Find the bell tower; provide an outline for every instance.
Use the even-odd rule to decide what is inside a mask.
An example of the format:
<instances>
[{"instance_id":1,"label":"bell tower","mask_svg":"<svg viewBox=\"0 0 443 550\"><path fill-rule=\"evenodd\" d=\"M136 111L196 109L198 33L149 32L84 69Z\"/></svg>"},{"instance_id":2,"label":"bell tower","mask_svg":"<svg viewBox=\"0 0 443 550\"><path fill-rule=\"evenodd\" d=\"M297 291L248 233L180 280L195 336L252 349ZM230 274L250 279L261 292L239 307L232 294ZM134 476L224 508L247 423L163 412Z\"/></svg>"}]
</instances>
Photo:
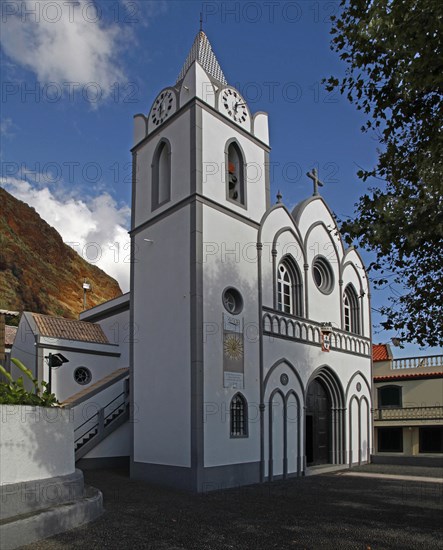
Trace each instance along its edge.
<instances>
[{"instance_id":1,"label":"bell tower","mask_svg":"<svg viewBox=\"0 0 443 550\"><path fill-rule=\"evenodd\" d=\"M137 114L134 121L133 176L131 238L132 253L131 292L131 323L133 330L131 345L132 394L134 415L133 450L131 464L131 477L166 483L178 487L200 491L236 467L244 478L242 464L255 461L257 443L253 432L239 446L225 417L219 414L241 389L242 395L235 401L241 404L242 398L258 402L258 387L254 370L258 364L257 345L244 338L244 327L258 322L257 292L258 284L254 250L261 219L269 206L269 138L267 113L252 113L240 92L229 85L205 33L199 30L175 84L162 90L154 101L148 115ZM237 346L236 359L226 355L228 335ZM254 470L250 480L256 482Z\"/></svg>"}]
</instances>

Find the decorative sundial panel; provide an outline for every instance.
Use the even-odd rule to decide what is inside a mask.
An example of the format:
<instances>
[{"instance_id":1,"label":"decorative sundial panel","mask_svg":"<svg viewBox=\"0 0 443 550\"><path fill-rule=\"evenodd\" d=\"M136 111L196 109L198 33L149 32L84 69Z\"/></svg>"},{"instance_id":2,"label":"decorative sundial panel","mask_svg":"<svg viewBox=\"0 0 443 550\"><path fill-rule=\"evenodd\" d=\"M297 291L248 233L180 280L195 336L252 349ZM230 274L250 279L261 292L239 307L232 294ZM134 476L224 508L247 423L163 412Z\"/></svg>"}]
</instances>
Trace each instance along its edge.
<instances>
[{"instance_id":1,"label":"decorative sundial panel","mask_svg":"<svg viewBox=\"0 0 443 550\"><path fill-rule=\"evenodd\" d=\"M223 383L224 387L228 387L240 389L244 388L244 347L243 320L237 317L233 317L223 313Z\"/></svg>"}]
</instances>

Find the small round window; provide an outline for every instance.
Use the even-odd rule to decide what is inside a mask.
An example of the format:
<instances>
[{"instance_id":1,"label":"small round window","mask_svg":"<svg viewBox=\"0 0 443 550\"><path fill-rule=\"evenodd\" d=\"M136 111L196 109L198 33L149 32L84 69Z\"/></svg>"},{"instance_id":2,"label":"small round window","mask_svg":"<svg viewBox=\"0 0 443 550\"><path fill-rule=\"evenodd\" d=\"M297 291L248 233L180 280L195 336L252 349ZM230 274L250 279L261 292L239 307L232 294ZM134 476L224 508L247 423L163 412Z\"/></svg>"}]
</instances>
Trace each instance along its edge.
<instances>
[{"instance_id":1,"label":"small round window","mask_svg":"<svg viewBox=\"0 0 443 550\"><path fill-rule=\"evenodd\" d=\"M230 313L235 315L240 313L243 308L243 300L241 294L235 288L229 287L224 291L223 296L223 304L226 310Z\"/></svg>"},{"instance_id":2,"label":"small round window","mask_svg":"<svg viewBox=\"0 0 443 550\"><path fill-rule=\"evenodd\" d=\"M90 383L92 379L92 374L90 370L87 368L82 366L77 368L76 368L74 372L74 379L77 383L81 385L85 385Z\"/></svg>"},{"instance_id":3,"label":"small round window","mask_svg":"<svg viewBox=\"0 0 443 550\"><path fill-rule=\"evenodd\" d=\"M330 294L334 287L334 277L332 269L330 264L325 258L321 256L317 256L314 260L312 270L314 281L316 285L321 292L325 294Z\"/></svg>"}]
</instances>

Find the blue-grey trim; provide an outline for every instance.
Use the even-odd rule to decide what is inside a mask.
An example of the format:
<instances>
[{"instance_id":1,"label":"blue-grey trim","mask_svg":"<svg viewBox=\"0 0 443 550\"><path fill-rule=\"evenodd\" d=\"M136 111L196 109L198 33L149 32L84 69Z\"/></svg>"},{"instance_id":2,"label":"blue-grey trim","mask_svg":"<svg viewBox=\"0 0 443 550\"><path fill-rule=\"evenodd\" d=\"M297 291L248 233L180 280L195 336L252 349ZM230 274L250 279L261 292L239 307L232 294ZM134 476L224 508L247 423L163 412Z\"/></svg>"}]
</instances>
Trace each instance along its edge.
<instances>
[{"instance_id":1,"label":"blue-grey trim","mask_svg":"<svg viewBox=\"0 0 443 550\"><path fill-rule=\"evenodd\" d=\"M270 207L271 203L271 194L270 171L270 155L268 151L264 151L264 164L265 182L266 204L266 209L267 211Z\"/></svg>"},{"instance_id":2,"label":"blue-grey trim","mask_svg":"<svg viewBox=\"0 0 443 550\"><path fill-rule=\"evenodd\" d=\"M86 353L89 355L96 355L112 357L120 357L122 353L116 352L109 352L105 351L95 350L82 349L69 346L48 344L39 342L36 346L37 348L46 349L61 350L68 351L74 353ZM119 344L100 344L103 345L110 346L119 347ZM91 344L95 342L83 342ZM82 341L78 341L79 343Z\"/></svg>"},{"instance_id":3,"label":"blue-grey trim","mask_svg":"<svg viewBox=\"0 0 443 550\"><path fill-rule=\"evenodd\" d=\"M260 461L259 478L262 483L265 478L265 452L264 415L265 411L264 396L264 383L263 379L264 371L264 342L263 333L262 310L263 305L262 286L262 252L263 246L261 242L257 242L257 270L258 292L258 308L259 330L259 400L260 422Z\"/></svg>"},{"instance_id":4,"label":"blue-grey trim","mask_svg":"<svg viewBox=\"0 0 443 550\"><path fill-rule=\"evenodd\" d=\"M367 423L366 427L367 433L367 439L368 439L367 443L366 458L368 460L363 460L363 457L361 455L361 447L360 450L360 462L361 464L369 462L370 456L371 431L372 422L371 415L371 408L370 401L364 395L360 397L360 409L361 409L363 401L366 402L367 412Z\"/></svg>"},{"instance_id":5,"label":"blue-grey trim","mask_svg":"<svg viewBox=\"0 0 443 550\"><path fill-rule=\"evenodd\" d=\"M346 401L348 400L349 390L350 390L350 386L355 377L360 375L363 379L365 383L368 390L370 400L372 398L371 387L370 383L361 371L356 371L351 377L348 383L346 388L345 395Z\"/></svg>"},{"instance_id":6,"label":"blue-grey trim","mask_svg":"<svg viewBox=\"0 0 443 550\"><path fill-rule=\"evenodd\" d=\"M196 481L196 477L192 468L178 466L131 461L131 479L135 479L158 485L162 485L189 491L197 491Z\"/></svg>"},{"instance_id":7,"label":"blue-grey trim","mask_svg":"<svg viewBox=\"0 0 443 550\"><path fill-rule=\"evenodd\" d=\"M263 215L260 221L259 228L257 239L258 242L261 242L263 228L266 220L273 211L277 209L282 208L287 212L289 213L284 204L280 203L279 203L272 205Z\"/></svg>"},{"instance_id":8,"label":"blue-grey trim","mask_svg":"<svg viewBox=\"0 0 443 550\"><path fill-rule=\"evenodd\" d=\"M172 150L170 141L166 138L162 137L156 146L152 157L151 172L151 212L163 206L171 200L172 172L172 167L171 163L172 157ZM159 168L159 162L161 154L161 149L164 145L167 150L168 160L167 189L167 194L166 198L159 202L159 194L161 182L158 172Z\"/></svg>"},{"instance_id":9,"label":"blue-grey trim","mask_svg":"<svg viewBox=\"0 0 443 550\"><path fill-rule=\"evenodd\" d=\"M365 291L364 290L362 280L358 271L354 263L351 261L344 262L342 258L342 261L339 266L339 271L340 277L342 279L345 268L348 266L352 267L359 281L360 287L360 294ZM346 253L349 251L347 249ZM351 284L353 283L349 283L347 284Z\"/></svg>"},{"instance_id":10,"label":"blue-grey trim","mask_svg":"<svg viewBox=\"0 0 443 550\"><path fill-rule=\"evenodd\" d=\"M105 310L104 312L96 313L90 316L89 315L82 319L88 322L92 322L96 323L100 321L108 318L119 313L125 312L130 310L130 305L129 301L123 303Z\"/></svg>"},{"instance_id":11,"label":"blue-grey trim","mask_svg":"<svg viewBox=\"0 0 443 550\"><path fill-rule=\"evenodd\" d=\"M290 318L304 323L308 323L321 328L322 324L319 322L314 320L307 317L298 317L294 315L289 314L285 314L278 310L276 310L267 306L263 306L262 310L266 313L273 314ZM366 343L371 343L370 338L360 335L351 335L353 334L348 332L340 329L334 328L334 332L342 335L355 338L363 341Z\"/></svg>"},{"instance_id":12,"label":"blue-grey trim","mask_svg":"<svg viewBox=\"0 0 443 550\"><path fill-rule=\"evenodd\" d=\"M229 464L221 466L207 467L204 470L204 477L202 485L197 490L204 493L212 491L248 485L255 484L260 482L260 462L248 462L246 463Z\"/></svg>"},{"instance_id":13,"label":"blue-grey trim","mask_svg":"<svg viewBox=\"0 0 443 550\"><path fill-rule=\"evenodd\" d=\"M260 462L253 462L239 463L202 468L200 482L196 484L196 477L193 472L192 468L148 463L134 462L132 466L131 475L132 478L142 480L149 483L167 486L178 489L194 492L204 493L216 490L220 490L258 483L260 482Z\"/></svg>"},{"instance_id":14,"label":"blue-grey trim","mask_svg":"<svg viewBox=\"0 0 443 550\"><path fill-rule=\"evenodd\" d=\"M73 473L61 476L56 476L48 478L9 484L0 486L0 520L5 520L13 517L31 513L75 500L83 496L84 488L83 474L81 470L77 469Z\"/></svg>"},{"instance_id":15,"label":"blue-grey trim","mask_svg":"<svg viewBox=\"0 0 443 550\"><path fill-rule=\"evenodd\" d=\"M193 104L191 108L190 115L190 169L190 193L203 194L203 171L202 148L202 111L200 106Z\"/></svg>"},{"instance_id":16,"label":"blue-grey trim","mask_svg":"<svg viewBox=\"0 0 443 550\"><path fill-rule=\"evenodd\" d=\"M255 229L259 229L259 223L254 221L253 220L222 205L206 197L197 196L197 200L201 202L207 206L212 208L228 216L254 228Z\"/></svg>"},{"instance_id":17,"label":"blue-grey trim","mask_svg":"<svg viewBox=\"0 0 443 550\"><path fill-rule=\"evenodd\" d=\"M305 389L300 375L294 365L289 361L285 358L282 358L273 363L273 364L268 371L266 376L264 380L264 386L266 390L267 384L271 375L276 368L283 364L289 368L293 373L298 381L302 392L303 402L304 402Z\"/></svg>"},{"instance_id":18,"label":"blue-grey trim","mask_svg":"<svg viewBox=\"0 0 443 550\"><path fill-rule=\"evenodd\" d=\"M125 469L129 469L130 463L130 456L115 456L111 457L82 458L75 464L75 465L83 470L105 469L118 468Z\"/></svg>"},{"instance_id":19,"label":"blue-grey trim","mask_svg":"<svg viewBox=\"0 0 443 550\"><path fill-rule=\"evenodd\" d=\"M345 395L341 381L335 371L329 365L322 365L313 371L306 384L304 399L305 403L310 384L315 379L321 380L329 395L331 406L331 415L332 425L331 442L329 447L330 461L333 464L346 464L346 406Z\"/></svg>"},{"instance_id":20,"label":"blue-grey trim","mask_svg":"<svg viewBox=\"0 0 443 550\"><path fill-rule=\"evenodd\" d=\"M302 431L301 427L302 419L304 423L305 416L301 414L304 409L304 405L303 408L299 396L297 393L294 389L289 389L285 397L285 401L286 421L285 425L286 441L287 439L287 426L288 422L287 407L290 395L294 395L297 405L297 475L302 475L302 466L304 455L304 451L302 445L302 437L301 439ZM285 477L289 477L292 473L290 474L287 470L287 465L284 473ZM286 451L286 466L288 462L287 453L287 448Z\"/></svg>"},{"instance_id":21,"label":"blue-grey trim","mask_svg":"<svg viewBox=\"0 0 443 550\"><path fill-rule=\"evenodd\" d=\"M77 399L72 400L75 395L70 397L68 402L62 403L63 407L67 409L71 409L88 400L110 387L126 378L129 378L129 369L122 369L123 372L110 380L100 385L100 380L96 382L96 387L92 390L84 394L82 393L86 390L81 390L82 396Z\"/></svg>"},{"instance_id":22,"label":"blue-grey trim","mask_svg":"<svg viewBox=\"0 0 443 550\"><path fill-rule=\"evenodd\" d=\"M134 336L135 316L135 302L134 298L135 280L135 264L134 260L135 248L135 235L130 233L130 252L131 256L130 271L130 299L129 322L129 337L130 341L129 346L129 380L130 388L129 392L130 406L130 418L134 421L135 411L134 384L134 352L135 340ZM134 150L133 156L132 189L131 227L131 231L134 227L135 223L136 194L137 180L137 154ZM134 455L134 423L132 422L130 433L130 465L131 471Z\"/></svg>"},{"instance_id":23,"label":"blue-grey trim","mask_svg":"<svg viewBox=\"0 0 443 550\"><path fill-rule=\"evenodd\" d=\"M283 477L285 469L284 471L285 457L286 457L285 450L287 453L286 444L286 405L285 396L280 388L275 388L270 395L269 399L268 414L268 454L269 452L268 461L268 480L272 481L274 477L273 470L274 470L273 449L273 405L272 405L275 395L280 395L282 400L283 408L283 418L282 420L283 424L284 440L283 444L284 448L283 457Z\"/></svg>"},{"instance_id":24,"label":"blue-grey trim","mask_svg":"<svg viewBox=\"0 0 443 550\"><path fill-rule=\"evenodd\" d=\"M160 220L169 216L181 209L191 204L195 201L199 202L232 218L242 222L256 229L260 228L259 223L252 220L206 197L201 196L197 193L195 193L190 196L185 198L171 206L149 220L137 226L130 231L130 235L135 235L144 230L152 226Z\"/></svg>"},{"instance_id":25,"label":"blue-grey trim","mask_svg":"<svg viewBox=\"0 0 443 550\"><path fill-rule=\"evenodd\" d=\"M207 104L200 99L195 97L181 107L158 127L138 143L132 147L131 152L136 151L145 145L145 143L160 133L168 126L175 121L176 118L180 116L194 105L198 105L204 110L210 113L217 118L222 121L228 126L237 131L244 137L245 137L266 151L270 152L270 147L266 144L257 138L247 130L238 125L220 113L213 107Z\"/></svg>"},{"instance_id":26,"label":"blue-grey trim","mask_svg":"<svg viewBox=\"0 0 443 550\"><path fill-rule=\"evenodd\" d=\"M273 240L272 247L276 248L277 243L278 239L283 233L288 232L292 233L296 241L300 247L301 251L303 255L303 260L305 264L307 261L306 251L305 250L303 240L298 227L294 225L293 227L285 226L279 229L275 235ZM294 261L296 261L295 259L294 257Z\"/></svg>"},{"instance_id":27,"label":"blue-grey trim","mask_svg":"<svg viewBox=\"0 0 443 550\"><path fill-rule=\"evenodd\" d=\"M284 335L272 332L267 330L263 330L263 335L271 337L269 339L277 338L286 340L294 342L298 342L307 345L321 348L322 347L321 343L307 341L307 340L291 336ZM336 348L331 346L331 351L348 354L359 357L369 358L371 356L365 354L353 351Z\"/></svg>"},{"instance_id":28,"label":"blue-grey trim","mask_svg":"<svg viewBox=\"0 0 443 550\"><path fill-rule=\"evenodd\" d=\"M290 252L282 256L277 266L273 256L273 271L274 303L274 308L278 310L278 283L279 279L278 270L281 264L285 264L284 266L289 271L291 279L291 292L292 308L295 313L291 314L304 319L304 313L306 309L305 296L305 288L306 282L304 276L301 271L295 258ZM297 310L297 303L299 303L301 310Z\"/></svg>"},{"instance_id":29,"label":"blue-grey trim","mask_svg":"<svg viewBox=\"0 0 443 550\"><path fill-rule=\"evenodd\" d=\"M225 184L225 190L226 192L225 197L227 201L246 210L247 210L248 183L247 178L247 163L244 151L240 144L236 138L230 138L225 144L224 154L225 168L224 174ZM238 156L240 157L241 163L240 169L241 171L240 192L242 200L238 201L230 198L229 195L229 147L232 145L238 149Z\"/></svg>"},{"instance_id":30,"label":"blue-grey trim","mask_svg":"<svg viewBox=\"0 0 443 550\"><path fill-rule=\"evenodd\" d=\"M319 254L314 257L311 264L311 272L312 278L316 287L322 294L326 295L330 295L334 291L335 287L335 280L334 271L331 266L331 262L324 256ZM326 270L330 279L328 283L328 288L324 289L317 285L314 275L314 268L316 263L322 265ZM338 264L338 255L337 257L337 266Z\"/></svg>"},{"instance_id":31,"label":"blue-grey trim","mask_svg":"<svg viewBox=\"0 0 443 550\"><path fill-rule=\"evenodd\" d=\"M239 290L235 287L231 285L229 285L224 288L221 294L222 303L229 315L234 316L238 315L243 311L244 305L244 301L243 296ZM225 298L225 293L230 290L233 290L236 295L237 293L239 300L239 304L235 312L233 312L227 309L225 303L224 296Z\"/></svg>"},{"instance_id":32,"label":"blue-grey trim","mask_svg":"<svg viewBox=\"0 0 443 550\"><path fill-rule=\"evenodd\" d=\"M191 204L190 213L190 225L191 229L190 248L190 296L191 358L191 394L189 398L191 405L191 465L193 480L193 485L198 487L201 483L204 460L203 406L204 397L203 370L204 355L203 340L203 220L203 208L201 202L195 201Z\"/></svg>"},{"instance_id":33,"label":"blue-grey trim","mask_svg":"<svg viewBox=\"0 0 443 550\"><path fill-rule=\"evenodd\" d=\"M347 461L350 467L355 463L353 454L353 416L352 412L354 399L357 403L357 434L358 456L358 465L361 461L360 451L361 453L361 411L360 402L357 396L353 395L349 401L348 414L348 461Z\"/></svg>"}]
</instances>

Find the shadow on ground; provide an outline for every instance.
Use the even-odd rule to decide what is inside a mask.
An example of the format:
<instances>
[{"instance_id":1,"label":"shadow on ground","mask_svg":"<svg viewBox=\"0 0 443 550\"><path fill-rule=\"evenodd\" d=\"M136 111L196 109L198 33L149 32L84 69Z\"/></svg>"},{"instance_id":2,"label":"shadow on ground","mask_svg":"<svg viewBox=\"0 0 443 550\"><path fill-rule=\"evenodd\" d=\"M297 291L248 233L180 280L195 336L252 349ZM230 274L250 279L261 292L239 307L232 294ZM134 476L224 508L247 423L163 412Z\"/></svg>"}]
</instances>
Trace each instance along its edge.
<instances>
[{"instance_id":1,"label":"shadow on ground","mask_svg":"<svg viewBox=\"0 0 443 550\"><path fill-rule=\"evenodd\" d=\"M103 491L106 514L93 523L32 545L32 550L73 549L119 549L124 548L166 550L187 549L210 550L215 549L256 550L309 548L346 549L443 549L441 526L443 495L443 485L426 482L348 477L342 474L327 474L198 495L175 491L129 480L127 471L122 470L85 471L85 481ZM433 469L433 478L442 474L439 470ZM410 468L409 475L419 475Z\"/></svg>"}]
</instances>

